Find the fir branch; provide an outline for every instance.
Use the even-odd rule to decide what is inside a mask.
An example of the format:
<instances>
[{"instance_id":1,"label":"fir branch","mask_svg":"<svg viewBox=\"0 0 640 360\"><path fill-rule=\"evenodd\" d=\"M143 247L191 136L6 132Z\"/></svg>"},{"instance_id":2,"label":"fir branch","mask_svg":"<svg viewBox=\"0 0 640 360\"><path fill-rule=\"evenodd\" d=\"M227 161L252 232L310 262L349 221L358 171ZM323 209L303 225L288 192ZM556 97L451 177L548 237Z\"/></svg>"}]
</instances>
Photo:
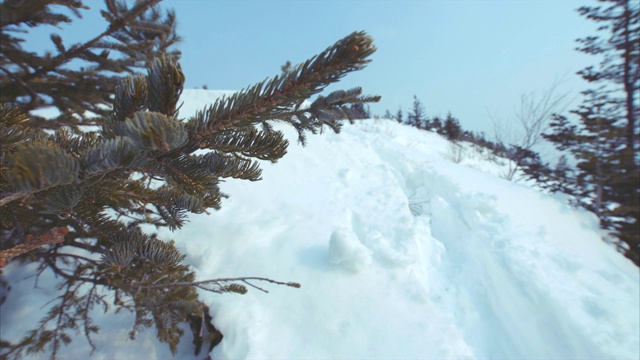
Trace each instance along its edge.
<instances>
[{"instance_id":1,"label":"fir branch","mask_svg":"<svg viewBox=\"0 0 640 360\"><path fill-rule=\"evenodd\" d=\"M147 105L149 110L153 112L158 112L173 117L177 115L177 103L182 92L185 78L180 66L171 56L162 56L154 59L148 71L147 82L148 80L148 88Z\"/></svg>"},{"instance_id":2,"label":"fir branch","mask_svg":"<svg viewBox=\"0 0 640 360\"><path fill-rule=\"evenodd\" d=\"M27 143L17 146L15 152L9 155L9 160L10 170L7 176L10 186L20 192L28 193L36 191L50 188L54 186L72 183L78 179L79 164L77 160L61 148L51 146L43 142Z\"/></svg>"},{"instance_id":3,"label":"fir branch","mask_svg":"<svg viewBox=\"0 0 640 360\"><path fill-rule=\"evenodd\" d=\"M262 170L259 167L259 163L237 156L221 154L216 152L212 152L198 157L199 164L205 168L213 176L223 178L229 177L253 181L257 181L261 179Z\"/></svg>"},{"instance_id":4,"label":"fir branch","mask_svg":"<svg viewBox=\"0 0 640 360\"><path fill-rule=\"evenodd\" d=\"M161 113L151 112L137 112L130 118L115 124L118 134L131 140L135 146L142 150L157 150L165 152L169 151L184 145L187 141L187 134L182 123L174 118Z\"/></svg>"},{"instance_id":5,"label":"fir branch","mask_svg":"<svg viewBox=\"0 0 640 360\"><path fill-rule=\"evenodd\" d=\"M30 97L30 101L27 105L34 107L37 103L40 98L38 94L27 82L10 71L3 66L0 65L0 70L6 74L12 80L16 83L20 85Z\"/></svg>"},{"instance_id":6,"label":"fir branch","mask_svg":"<svg viewBox=\"0 0 640 360\"><path fill-rule=\"evenodd\" d=\"M217 133L231 127L238 127L261 123L266 120L277 118L291 114L291 109L299 109L303 101L313 95L318 93L327 86L337 81L351 71L362 69L369 62L368 58L376 49L372 42L372 38L363 32L354 32L319 54L297 66L289 73L276 77L235 93L229 97L223 97L206 110L190 120L187 125L192 139L198 140L210 134Z\"/></svg>"},{"instance_id":7,"label":"fir branch","mask_svg":"<svg viewBox=\"0 0 640 360\"><path fill-rule=\"evenodd\" d=\"M308 108L302 108L302 102L351 71L364 67L375 48L365 33L354 33L289 72L216 103L185 124L177 120L178 100L185 79L179 66L171 57L163 56L153 62L146 77L141 75L125 79L117 90L111 115L96 122L103 127L99 133L75 133L63 128L48 136L27 131L21 116L3 116L0 129L12 135L7 142L3 136L0 145L11 153L0 158L2 169L9 169L0 178L0 202L3 221L2 245L8 248L27 233L41 233L57 228L68 229L65 245L103 256L98 262L88 256L64 254L59 243L32 258L41 262L40 273L48 269L63 279L61 303L54 306L41 325L58 320L57 332L44 329L36 330L13 349L42 352L44 345L54 343L54 354L68 338L67 330L83 331L92 348L91 332L97 331L88 314L93 305L102 304L107 309L101 290L116 291L116 311L127 308L136 314L132 337L140 328L155 326L158 339L175 351L182 331L178 325L190 318L204 319L196 289L220 293L246 293L248 287L268 292L255 283L262 281L294 287L300 284L257 277L223 278L195 282L195 274L182 264L184 256L174 245L142 231L141 225L167 226L172 230L181 227L189 213L205 212L210 208L219 208L222 195L218 186L222 178L231 177L254 181L260 179L261 171L257 159L275 161L286 154L288 142L280 132L273 130L268 121L282 121L295 127L301 138L305 132L317 133L326 125L338 132L343 119L354 120L347 105L375 101L379 98L362 96L359 88L318 97ZM113 35L116 40L124 42L131 38L143 39L157 28L144 22L160 15L153 13L141 16L143 21ZM103 13L113 26L124 20L116 14L124 11L119 3L108 0L109 12ZM98 63L96 70L106 65L106 53L94 54L86 51L77 55ZM59 100L70 106L79 98L67 95ZM214 150L206 154L192 154L200 148ZM147 48L133 44L129 50L134 51ZM59 74L72 77L71 73L60 69ZM95 46L112 46L102 40ZM79 51L71 45L66 51ZM203 333L193 335L203 340ZM147 0L136 6L153 3ZM262 124L263 132L254 128ZM34 340L39 347L29 346ZM81 330L78 319L85 324Z\"/></svg>"},{"instance_id":8,"label":"fir branch","mask_svg":"<svg viewBox=\"0 0 640 360\"><path fill-rule=\"evenodd\" d=\"M76 44L72 46L66 51L56 56L46 65L26 75L22 80L26 82L36 78L44 76L44 74L54 71L64 64L80 56L80 54L85 53L91 48L100 40L123 28L151 6L158 4L162 0L142 0L137 3L135 7L122 16L114 19L106 30L92 39L82 44Z\"/></svg>"},{"instance_id":9,"label":"fir branch","mask_svg":"<svg viewBox=\"0 0 640 360\"><path fill-rule=\"evenodd\" d=\"M112 121L123 121L127 118L132 117L135 112L144 110L146 108L147 90L147 84L146 79L143 75L139 74L138 75L125 78L116 88L115 99L114 97L113 116Z\"/></svg>"},{"instance_id":10,"label":"fir branch","mask_svg":"<svg viewBox=\"0 0 640 360\"><path fill-rule=\"evenodd\" d=\"M84 153L81 159L81 173L86 178L90 178L123 168L136 168L144 165L146 161L145 153L140 151L131 139L127 137L117 137L94 145Z\"/></svg>"},{"instance_id":11,"label":"fir branch","mask_svg":"<svg viewBox=\"0 0 640 360\"><path fill-rule=\"evenodd\" d=\"M280 131L259 131L253 127L248 127L232 132L221 133L210 136L203 140L200 146L203 148L213 149L228 153L239 153L244 156L248 157L257 158L261 160L269 160L273 162L283 157L286 153L288 142Z\"/></svg>"}]
</instances>

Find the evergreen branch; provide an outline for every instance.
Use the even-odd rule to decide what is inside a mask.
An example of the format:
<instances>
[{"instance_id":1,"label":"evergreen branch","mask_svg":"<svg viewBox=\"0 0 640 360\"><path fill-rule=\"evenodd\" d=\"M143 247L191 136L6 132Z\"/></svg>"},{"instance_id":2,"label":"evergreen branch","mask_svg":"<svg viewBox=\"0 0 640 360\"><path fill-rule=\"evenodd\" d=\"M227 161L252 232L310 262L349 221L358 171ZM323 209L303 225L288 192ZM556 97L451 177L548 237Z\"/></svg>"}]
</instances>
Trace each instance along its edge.
<instances>
[{"instance_id":1,"label":"evergreen branch","mask_svg":"<svg viewBox=\"0 0 640 360\"><path fill-rule=\"evenodd\" d=\"M81 157L81 173L87 178L92 177L123 168L133 168L141 166L146 162L145 153L140 151L134 144L130 138L119 136L94 145Z\"/></svg>"},{"instance_id":2,"label":"evergreen branch","mask_svg":"<svg viewBox=\"0 0 640 360\"><path fill-rule=\"evenodd\" d=\"M94 301L98 301L102 303L105 311L106 312L108 308L106 301L100 297L96 295L96 290L99 284L94 283L86 296L85 305L81 313L81 317L83 321L83 328L85 337L92 349L90 355L92 355L97 348L91 337L92 332L98 333L99 329L96 325L92 325L93 321L89 315L89 312L94 305Z\"/></svg>"},{"instance_id":3,"label":"evergreen branch","mask_svg":"<svg viewBox=\"0 0 640 360\"><path fill-rule=\"evenodd\" d=\"M9 183L13 188L25 193L29 193L34 191L47 189L57 185L68 184L78 180L79 162L59 147L50 146L43 142L36 143L27 143L17 146L15 152L9 155L10 172L6 175Z\"/></svg>"},{"instance_id":4,"label":"evergreen branch","mask_svg":"<svg viewBox=\"0 0 640 360\"><path fill-rule=\"evenodd\" d=\"M177 109L176 105L182 92L185 78L180 66L171 56L156 57L149 67L147 79L148 83L148 87L147 106L150 111L157 112L173 117L177 114Z\"/></svg>"},{"instance_id":5,"label":"evergreen branch","mask_svg":"<svg viewBox=\"0 0 640 360\"><path fill-rule=\"evenodd\" d=\"M54 25L60 22L68 22L72 21L65 14L53 14L47 13L43 10L48 4L44 1L29 1L22 0L13 2L5 1L0 5L0 26L3 28L10 25L16 25L23 22L31 27L38 23L44 23ZM81 17L78 8L87 9L79 0L59 0L55 1L49 0L47 2L66 6L70 10L77 16Z\"/></svg>"},{"instance_id":6,"label":"evergreen branch","mask_svg":"<svg viewBox=\"0 0 640 360\"><path fill-rule=\"evenodd\" d=\"M259 163L237 156L232 156L220 154L216 152L212 152L199 157L199 164L205 168L212 176L224 178L230 177L239 179L243 179L253 181L257 181L261 179L262 170L259 167Z\"/></svg>"},{"instance_id":7,"label":"evergreen branch","mask_svg":"<svg viewBox=\"0 0 640 360\"><path fill-rule=\"evenodd\" d=\"M22 113L17 109L4 104L0 104L0 154L8 154L16 146L25 142L37 140L43 138L45 134L35 129L25 126L27 121L29 120L27 116Z\"/></svg>"},{"instance_id":8,"label":"evergreen branch","mask_svg":"<svg viewBox=\"0 0 640 360\"><path fill-rule=\"evenodd\" d=\"M213 174L200 166L193 156L183 155L175 157L156 158L154 162L149 164L147 171L160 177L164 180L171 181L174 185L179 184L185 192L193 194L199 194L213 189L217 183L217 180Z\"/></svg>"},{"instance_id":9,"label":"evergreen branch","mask_svg":"<svg viewBox=\"0 0 640 360\"><path fill-rule=\"evenodd\" d=\"M70 342L70 338L64 336L62 319L67 316L68 316L65 312L60 310L65 308L71 298L73 298L75 294L69 290L73 284L71 281L67 283L66 290L61 298L62 299L61 303L58 308L54 306L51 310L57 313L57 318L56 325L54 329L52 334L53 342L52 359L55 359L59 349L61 340L66 343Z\"/></svg>"},{"instance_id":10,"label":"evergreen branch","mask_svg":"<svg viewBox=\"0 0 640 360\"><path fill-rule=\"evenodd\" d=\"M188 140L184 125L173 117L168 116L162 113L152 112L136 112L133 117L127 119L123 122L116 123L115 126L118 135L131 139L134 145L142 150L152 150L169 151L177 148L185 144Z\"/></svg>"},{"instance_id":11,"label":"evergreen branch","mask_svg":"<svg viewBox=\"0 0 640 360\"><path fill-rule=\"evenodd\" d=\"M290 72L240 91L228 97L224 97L189 121L187 127L191 135L191 139L198 140L210 134L217 133L232 127L239 127L258 123L287 114L292 109L299 109L303 101L313 95L318 93L328 85L337 81L351 71L362 69L370 60L366 59L376 50L372 43L372 38L362 32L354 32L319 54L297 66Z\"/></svg>"},{"instance_id":12,"label":"evergreen branch","mask_svg":"<svg viewBox=\"0 0 640 360\"><path fill-rule=\"evenodd\" d=\"M45 66L41 67L35 71L25 75L23 81L27 82L33 79L41 77L45 74L54 71L62 65L80 56L81 54L86 52L100 40L125 27L128 23L132 21L147 9L157 4L162 0L142 0L137 3L135 7L121 17L114 19L106 30L92 39L82 44L77 44L72 46L66 51L51 59L51 61Z\"/></svg>"},{"instance_id":13,"label":"evergreen branch","mask_svg":"<svg viewBox=\"0 0 640 360\"><path fill-rule=\"evenodd\" d=\"M35 105L40 97L34 89L27 83L22 79L4 67L0 65L0 70L7 74L9 78L18 84L29 94L30 99L29 105L31 106Z\"/></svg>"},{"instance_id":14,"label":"evergreen branch","mask_svg":"<svg viewBox=\"0 0 640 360\"><path fill-rule=\"evenodd\" d=\"M95 274L93 278L81 276L77 270L75 273L70 274L56 265L57 253L55 255L49 254L44 256L44 262L46 265L41 268L37 276L39 277L44 270L48 267L55 275L64 278L68 282L75 282L91 284L97 284L107 286L110 284L107 282L102 280ZM53 299L45 305L47 305L56 300ZM86 264L82 264L82 266L89 266L93 265Z\"/></svg>"},{"instance_id":15,"label":"evergreen branch","mask_svg":"<svg viewBox=\"0 0 640 360\"><path fill-rule=\"evenodd\" d=\"M107 304L103 296L95 294L95 287L108 285L95 278L91 279L80 276L89 268L83 265L78 265L73 275L66 274L54 264L51 268L57 275L61 275L66 279L57 289L63 290L63 294L49 301L61 301L49 309L46 316L40 320L38 328L29 331L27 335L15 345L7 344L3 346L9 349L8 353L2 354L3 358L9 355L13 355L17 358L21 358L22 353L25 349L28 355L44 351L46 344L52 344L51 358L55 359L58 354L61 345L70 343L72 339L68 331L72 330L78 335L80 328L76 319L82 320L84 333L90 345L94 345L90 333L97 333L99 329L93 323L89 315L90 310L97 304L101 304L106 309ZM78 294L87 283L94 284L88 294L82 295ZM55 325L52 330L46 325L55 321ZM54 260L49 257L44 257L48 264Z\"/></svg>"},{"instance_id":16,"label":"evergreen branch","mask_svg":"<svg viewBox=\"0 0 640 360\"><path fill-rule=\"evenodd\" d=\"M135 112L144 110L146 108L147 90L147 83L145 77L140 74L134 76L130 76L122 80L120 84L116 88L113 110L113 120L118 121L123 121L127 118L132 117Z\"/></svg>"},{"instance_id":17,"label":"evergreen branch","mask_svg":"<svg viewBox=\"0 0 640 360\"><path fill-rule=\"evenodd\" d=\"M226 153L239 153L247 157L252 157L273 162L283 157L286 153L288 142L280 131L260 131L253 127L248 127L232 132L214 134L201 141L200 146L204 148L214 149Z\"/></svg>"},{"instance_id":18,"label":"evergreen branch","mask_svg":"<svg viewBox=\"0 0 640 360\"><path fill-rule=\"evenodd\" d=\"M214 198L210 195L194 196L184 193L172 187L164 186L156 192L158 200L152 205L156 208L159 215L165 222L164 226L168 226L172 231L183 226L188 213L201 213L206 212L206 208L213 207L219 208L219 197Z\"/></svg>"},{"instance_id":19,"label":"evergreen branch","mask_svg":"<svg viewBox=\"0 0 640 360\"><path fill-rule=\"evenodd\" d=\"M308 108L302 108L302 102L351 71L364 67L375 48L365 33L354 33L284 75L255 86L215 104L185 124L176 119L184 76L178 64L166 55L150 63L148 76L127 77L117 89L112 114L95 122L103 128L98 133L74 133L63 127L48 137L43 131L29 133L23 117L1 110L0 134L4 135L0 144L8 153L0 158L0 167L8 172L0 177L0 203L3 220L2 247L10 247L27 233L37 234L59 228L70 229L65 245L103 256L100 261L59 251L63 247L59 243L31 260L40 261L39 274L48 269L64 278L60 303L55 305L41 323L42 328L33 332L13 349L41 352L47 344L54 344L54 357L62 344L70 341L68 330L83 331L90 345L94 345L89 335L97 330L89 317L89 310L96 304L107 305L98 288L115 291L116 312L127 308L136 314L131 338L140 328L155 326L158 338L175 352L182 330L178 324L196 318L204 331L206 317L198 301L197 289L219 293L230 292L242 294L250 287L266 292L257 282L262 281L294 287L301 285L254 277L229 278L195 281L195 274L181 263L185 256L174 245L142 231L142 224L180 228L189 213L206 212L208 208L219 208L222 195L218 186L220 178L231 177L259 181L261 172L256 159L275 161L285 155L288 143L281 133L272 129L267 121L283 121L294 126L300 133L322 131L324 124L339 132L342 119L352 120L354 116L346 105L377 101L377 97L362 96L359 88L318 97ZM114 0L106 0L109 11L103 13L113 28L132 20L111 35L119 42L135 41L127 48L104 39L93 43L92 49L103 47L99 54L74 46L64 48L61 38L52 37L60 51L77 51L76 57L97 63L90 71L121 71L130 62L112 63L107 61L109 49L122 49L125 56L140 51L148 55L150 40L158 41L151 32L158 30L151 22L159 16L155 10L148 14L140 10L140 21L123 17L158 1L140 1L131 12ZM82 103L85 98L76 94L65 94L74 86L84 89L113 85L111 78L100 75L86 82L70 70L58 69L53 76L61 75L65 80L45 81L33 90L44 95L52 88L60 91L51 95L55 104L67 107L56 121L78 124L71 113L80 109L101 110L95 105ZM2 97L12 104L25 94L17 94ZM51 58L34 66L25 68L44 70ZM204 155L191 155L201 147L214 150ZM159 48L171 43L178 38L160 39ZM101 92L99 97L92 97L99 105L107 102ZM57 322L56 331L46 330L45 325ZM206 334L200 332L193 337L203 340ZM79 328L78 318L84 322L84 329ZM253 128L261 123L263 132Z\"/></svg>"},{"instance_id":20,"label":"evergreen branch","mask_svg":"<svg viewBox=\"0 0 640 360\"><path fill-rule=\"evenodd\" d=\"M172 244L163 242L143 233L139 228L135 228L110 235L109 241L111 245L105 252L102 257L102 262L112 267L118 272L122 269L129 267L134 262L145 262L151 265L153 268L162 270L175 267L184 259L185 255L181 254Z\"/></svg>"}]
</instances>

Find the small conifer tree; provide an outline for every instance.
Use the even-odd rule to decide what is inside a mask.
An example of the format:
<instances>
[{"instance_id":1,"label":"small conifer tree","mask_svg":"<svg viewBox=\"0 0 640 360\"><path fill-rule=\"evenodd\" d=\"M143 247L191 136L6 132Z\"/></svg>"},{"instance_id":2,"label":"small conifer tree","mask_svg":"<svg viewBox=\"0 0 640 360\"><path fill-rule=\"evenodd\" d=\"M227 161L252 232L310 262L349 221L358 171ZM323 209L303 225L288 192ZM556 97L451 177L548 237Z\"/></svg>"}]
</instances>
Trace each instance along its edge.
<instances>
[{"instance_id":1,"label":"small conifer tree","mask_svg":"<svg viewBox=\"0 0 640 360\"><path fill-rule=\"evenodd\" d=\"M462 133L462 129L459 120L453 117L451 113L448 113L443 125L443 132L447 139L452 141L456 141L460 139Z\"/></svg>"},{"instance_id":2,"label":"small conifer tree","mask_svg":"<svg viewBox=\"0 0 640 360\"><path fill-rule=\"evenodd\" d=\"M582 93L584 97L582 104L571 112L578 117L577 123L562 116L556 116L551 124L552 132L543 136L561 150L568 150L576 162L574 177L563 180L569 180L577 202L597 215L603 228L612 231L618 250L640 267L640 142L639 100L640 96L640 3L632 0L599 0L598 6L583 6L578 9L579 14L599 24L598 30L605 34L578 39L580 52L598 57L599 63L577 72L592 87Z\"/></svg>"},{"instance_id":3,"label":"small conifer tree","mask_svg":"<svg viewBox=\"0 0 640 360\"><path fill-rule=\"evenodd\" d=\"M179 100L185 78L175 57L165 54L149 62L147 75L135 74L123 79L116 88L110 109L96 118L99 130L86 132L71 130L77 124L58 119L64 125L51 132L35 127L21 106L21 96L4 98L0 111L0 212L1 219L0 266L18 260L40 263L38 274L49 270L61 279L59 297L39 324L18 343L0 342L1 355L15 357L50 350L54 358L75 333L82 333L93 347L92 336L99 331L89 315L94 308L128 309L136 315L131 337L143 328L154 326L159 340L169 345L174 353L182 333L179 323L190 322L197 342L196 348L219 337L206 319L208 315L195 290L244 293L256 280L298 287L297 283L284 283L262 278L214 279L196 282L194 273L182 262L184 255L169 241L143 231L144 224L180 230L190 213L203 213L220 208L223 196L218 185L223 178L257 181L261 178L260 160L275 162L286 154L289 143L270 123L278 120L297 129L299 141L304 145L306 133L318 133L326 126L338 133L344 119L353 120L351 105L379 101L378 96L363 96L360 88L318 95L327 86L338 81L348 73L364 68L375 49L371 38L365 32L354 32L315 56L282 74L223 98L189 118L180 117ZM75 115L88 109L70 106L66 114ZM30 21L38 14L25 11L19 20ZM308 107L302 102L318 94ZM136 6L152 4L156 1L140 1ZM132 17L115 21L134 21ZM114 295L112 304L107 295Z\"/></svg>"},{"instance_id":4,"label":"small conifer tree","mask_svg":"<svg viewBox=\"0 0 640 360\"><path fill-rule=\"evenodd\" d=\"M432 118L431 123L432 128L435 132L439 134L443 134L443 122L440 118L439 116L436 116Z\"/></svg>"},{"instance_id":5,"label":"small conifer tree","mask_svg":"<svg viewBox=\"0 0 640 360\"><path fill-rule=\"evenodd\" d=\"M403 113L401 107L399 107L395 117L397 122L399 123L403 123Z\"/></svg>"},{"instance_id":6,"label":"small conifer tree","mask_svg":"<svg viewBox=\"0 0 640 360\"><path fill-rule=\"evenodd\" d=\"M414 98L411 112L407 113L407 123L412 126L419 128L422 128L426 119L425 115L425 111L421 101L420 101L415 94L413 98Z\"/></svg>"}]
</instances>

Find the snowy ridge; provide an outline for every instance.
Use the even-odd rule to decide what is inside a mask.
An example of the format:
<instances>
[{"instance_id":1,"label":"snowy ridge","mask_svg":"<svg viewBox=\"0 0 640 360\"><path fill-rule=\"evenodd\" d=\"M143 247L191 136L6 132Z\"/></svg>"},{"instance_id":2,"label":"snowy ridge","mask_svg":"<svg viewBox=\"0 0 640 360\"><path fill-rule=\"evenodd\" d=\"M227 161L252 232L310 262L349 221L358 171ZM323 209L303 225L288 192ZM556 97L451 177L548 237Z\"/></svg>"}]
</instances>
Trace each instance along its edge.
<instances>
[{"instance_id":1,"label":"snowy ridge","mask_svg":"<svg viewBox=\"0 0 640 360\"><path fill-rule=\"evenodd\" d=\"M363 120L354 125L345 125L341 134L326 133L309 137L306 149L298 146L293 129L279 127L291 141L288 154L276 164L263 163L263 180L255 183L229 179L220 188L231 197L223 201L222 209L209 215L192 216L185 228L174 233L161 231L160 238L174 238L201 279L243 276L259 276L302 283L302 289L266 285L269 295L251 289L247 295L202 293L202 299L210 306L215 325L226 336L210 355L215 359L542 359L640 359L640 276L637 268L601 240L596 218L589 214L566 206L563 201L498 177L500 166L482 159L469 146L459 163L451 162L451 144L439 136L385 120ZM168 348L155 343L152 330L140 335L134 343L125 334L133 320L127 316L99 318L107 323L97 338L96 358L171 358ZM27 293L34 282L30 279L16 284L3 308L3 325L24 323L29 310L13 315L26 305L14 296ZM211 103L219 93L185 89L181 118ZM65 350L68 358L87 357L89 349L80 337ZM180 345L180 358L191 358L188 331ZM29 270L10 268L12 279L21 279Z\"/></svg>"}]
</instances>

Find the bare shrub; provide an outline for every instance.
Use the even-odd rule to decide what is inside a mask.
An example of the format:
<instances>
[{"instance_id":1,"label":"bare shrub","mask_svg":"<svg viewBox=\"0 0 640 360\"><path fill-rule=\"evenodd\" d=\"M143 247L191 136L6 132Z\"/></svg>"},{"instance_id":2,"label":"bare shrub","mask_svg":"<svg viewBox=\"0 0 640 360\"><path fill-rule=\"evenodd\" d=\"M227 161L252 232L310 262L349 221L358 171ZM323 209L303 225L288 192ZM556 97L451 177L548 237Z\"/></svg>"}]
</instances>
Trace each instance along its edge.
<instances>
[{"instance_id":1,"label":"bare shrub","mask_svg":"<svg viewBox=\"0 0 640 360\"><path fill-rule=\"evenodd\" d=\"M450 142L448 146L448 152L447 150L446 158L457 164L459 164L465 157L465 150L463 146L459 143L457 142Z\"/></svg>"},{"instance_id":2,"label":"bare shrub","mask_svg":"<svg viewBox=\"0 0 640 360\"><path fill-rule=\"evenodd\" d=\"M521 95L520 105L516 110L511 121L503 121L494 114L488 116L492 119L495 140L499 148L504 149L504 155L508 160L507 167L501 177L512 181L520 166L521 161L526 153L530 152L542 139L542 134L547 127L551 116L555 113L561 112L565 106L568 93L558 94L558 88L561 83L557 80L538 98L534 92Z\"/></svg>"}]
</instances>

